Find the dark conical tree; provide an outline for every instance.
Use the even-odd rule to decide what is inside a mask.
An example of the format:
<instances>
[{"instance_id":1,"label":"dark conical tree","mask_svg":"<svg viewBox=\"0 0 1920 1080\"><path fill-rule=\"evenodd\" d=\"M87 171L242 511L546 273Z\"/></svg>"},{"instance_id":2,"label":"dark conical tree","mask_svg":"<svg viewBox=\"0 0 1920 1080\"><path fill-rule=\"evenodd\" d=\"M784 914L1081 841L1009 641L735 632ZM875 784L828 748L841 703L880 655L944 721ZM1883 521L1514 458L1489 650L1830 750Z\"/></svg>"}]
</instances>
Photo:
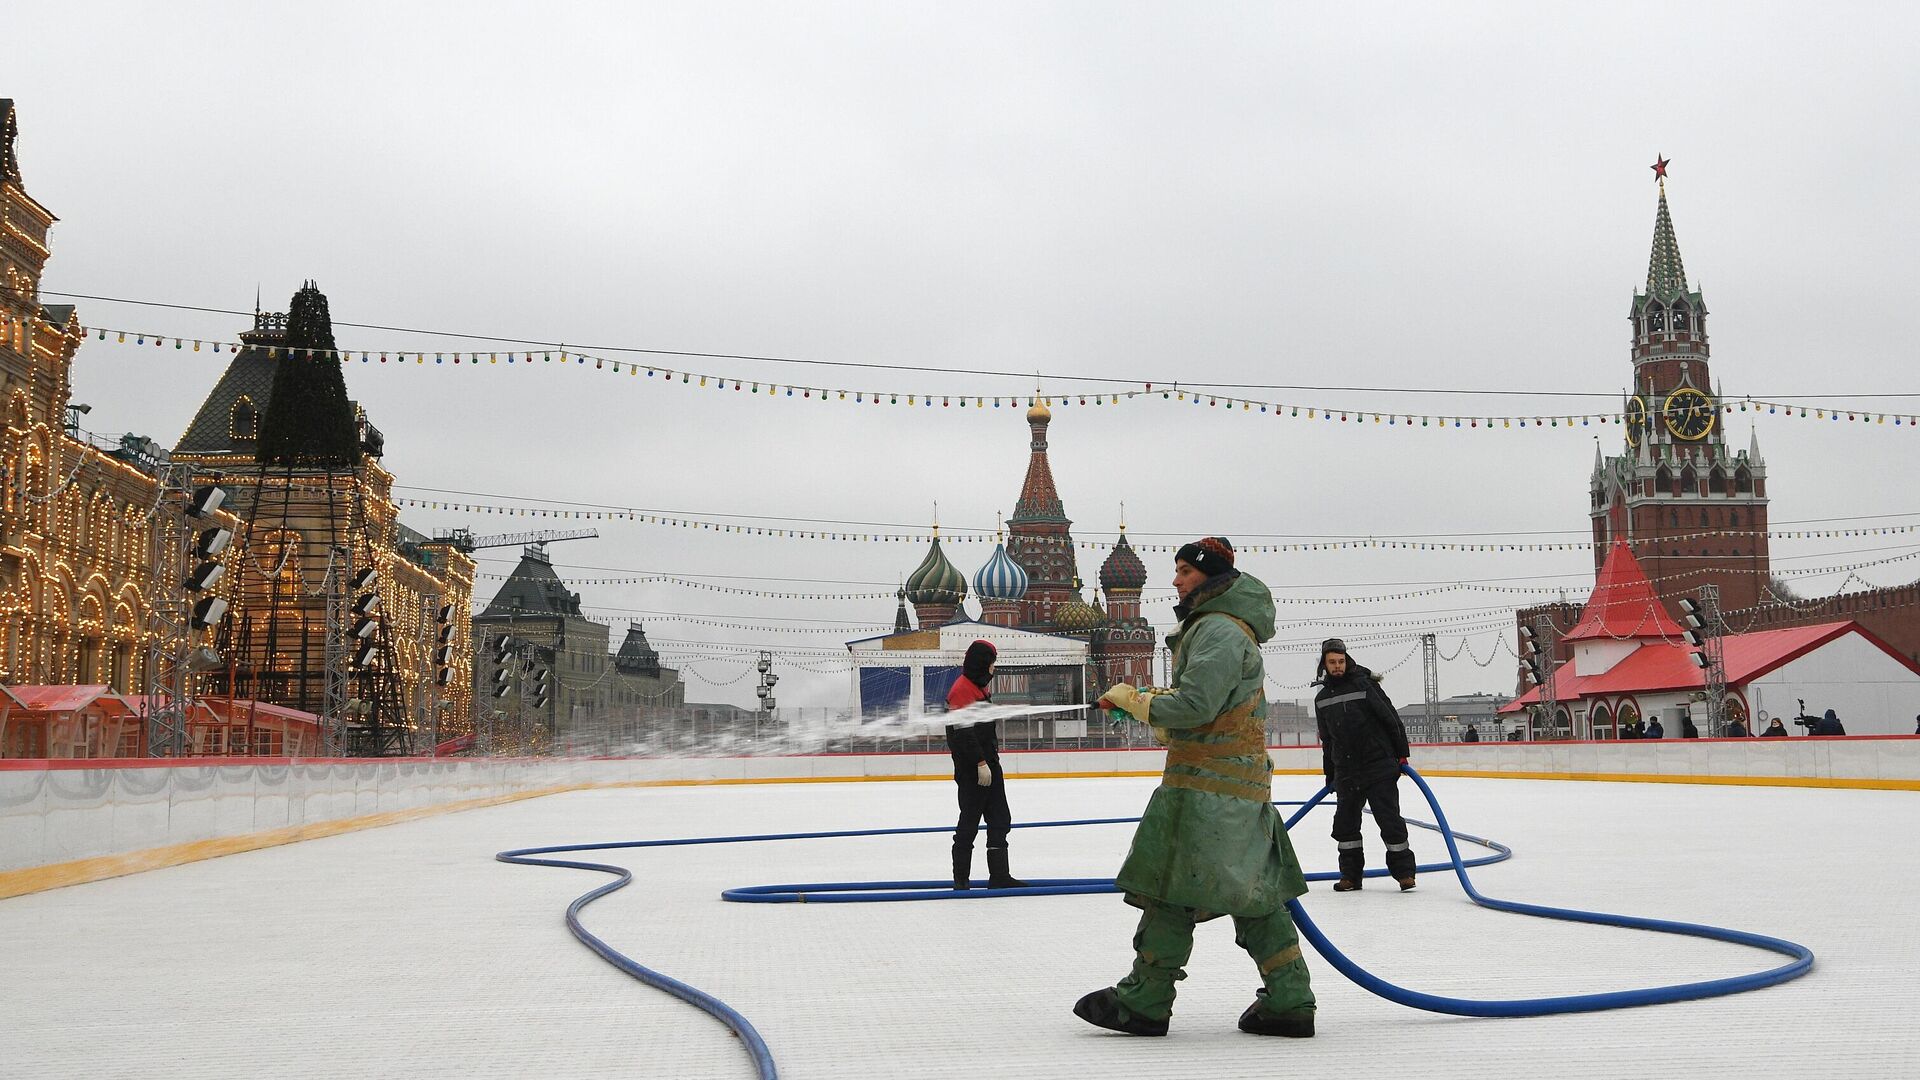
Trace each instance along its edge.
<instances>
[{"instance_id":1,"label":"dark conical tree","mask_svg":"<svg viewBox=\"0 0 1920 1080\"><path fill-rule=\"evenodd\" d=\"M308 282L290 299L285 337L269 403L261 422L256 457L261 464L310 467L348 467L357 463L359 455L357 430L333 336L327 299L314 283Z\"/></svg>"}]
</instances>

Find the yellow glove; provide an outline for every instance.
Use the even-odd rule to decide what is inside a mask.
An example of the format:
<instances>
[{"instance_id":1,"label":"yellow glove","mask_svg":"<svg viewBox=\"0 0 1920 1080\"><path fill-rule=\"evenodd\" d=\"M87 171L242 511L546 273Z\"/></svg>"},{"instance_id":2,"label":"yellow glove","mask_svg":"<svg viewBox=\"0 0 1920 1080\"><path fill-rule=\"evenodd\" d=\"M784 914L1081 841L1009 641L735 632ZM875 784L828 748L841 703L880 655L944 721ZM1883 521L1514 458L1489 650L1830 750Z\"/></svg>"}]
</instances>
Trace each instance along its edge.
<instances>
[{"instance_id":1,"label":"yellow glove","mask_svg":"<svg viewBox=\"0 0 1920 1080\"><path fill-rule=\"evenodd\" d=\"M1103 705L1109 708L1117 708L1128 713L1133 719L1147 724L1153 695L1152 691L1143 692L1128 684L1118 684L1105 691L1100 700Z\"/></svg>"}]
</instances>

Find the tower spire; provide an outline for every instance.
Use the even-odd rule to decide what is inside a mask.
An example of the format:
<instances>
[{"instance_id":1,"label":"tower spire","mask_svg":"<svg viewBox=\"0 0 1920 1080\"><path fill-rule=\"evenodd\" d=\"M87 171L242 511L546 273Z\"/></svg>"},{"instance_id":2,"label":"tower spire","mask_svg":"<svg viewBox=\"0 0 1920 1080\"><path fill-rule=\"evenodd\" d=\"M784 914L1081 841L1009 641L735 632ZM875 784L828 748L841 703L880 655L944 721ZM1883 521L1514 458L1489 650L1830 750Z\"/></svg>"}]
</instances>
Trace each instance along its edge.
<instances>
[{"instance_id":1,"label":"tower spire","mask_svg":"<svg viewBox=\"0 0 1920 1080\"><path fill-rule=\"evenodd\" d=\"M1659 187L1659 197L1646 286L1646 292L1649 298L1667 302L1688 293L1686 274L1673 227L1664 184L1666 159L1662 159L1655 165Z\"/></svg>"}]
</instances>

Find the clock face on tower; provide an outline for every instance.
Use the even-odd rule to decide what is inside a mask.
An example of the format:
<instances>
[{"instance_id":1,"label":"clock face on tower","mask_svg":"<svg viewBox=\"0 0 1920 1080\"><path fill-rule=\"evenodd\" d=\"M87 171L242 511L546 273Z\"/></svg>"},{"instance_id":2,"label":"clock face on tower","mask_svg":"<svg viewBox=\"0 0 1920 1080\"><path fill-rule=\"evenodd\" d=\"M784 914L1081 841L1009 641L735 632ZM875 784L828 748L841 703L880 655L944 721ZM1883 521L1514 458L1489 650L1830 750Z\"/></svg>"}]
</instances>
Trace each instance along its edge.
<instances>
[{"instance_id":1,"label":"clock face on tower","mask_svg":"<svg viewBox=\"0 0 1920 1080\"><path fill-rule=\"evenodd\" d=\"M1711 398L1699 390L1689 387L1681 387L1666 398L1663 412L1667 428L1677 438L1689 441L1697 441L1707 436L1713 429L1717 410Z\"/></svg>"},{"instance_id":2,"label":"clock face on tower","mask_svg":"<svg viewBox=\"0 0 1920 1080\"><path fill-rule=\"evenodd\" d=\"M1647 407L1644 399L1637 395L1628 400L1625 409L1625 422L1627 443L1631 447L1638 447L1645 433L1647 418Z\"/></svg>"}]
</instances>

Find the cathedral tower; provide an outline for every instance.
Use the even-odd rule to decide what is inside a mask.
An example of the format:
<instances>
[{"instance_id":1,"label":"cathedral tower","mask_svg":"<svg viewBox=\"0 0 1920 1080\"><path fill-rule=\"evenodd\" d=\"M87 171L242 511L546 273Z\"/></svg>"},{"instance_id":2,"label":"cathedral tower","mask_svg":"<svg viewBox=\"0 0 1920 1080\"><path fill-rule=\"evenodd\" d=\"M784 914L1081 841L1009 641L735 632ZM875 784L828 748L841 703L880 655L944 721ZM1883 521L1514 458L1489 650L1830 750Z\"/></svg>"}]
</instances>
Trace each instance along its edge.
<instances>
[{"instance_id":1,"label":"cathedral tower","mask_svg":"<svg viewBox=\"0 0 1920 1080\"><path fill-rule=\"evenodd\" d=\"M1029 466L1014 513L1007 521L1008 554L1028 575L1029 585L1024 595L1021 626L1045 631L1052 628L1055 610L1062 604L1079 599L1077 566L1070 526L1049 468L1047 432L1052 413L1038 398L1026 414L1031 433Z\"/></svg>"}]
</instances>

